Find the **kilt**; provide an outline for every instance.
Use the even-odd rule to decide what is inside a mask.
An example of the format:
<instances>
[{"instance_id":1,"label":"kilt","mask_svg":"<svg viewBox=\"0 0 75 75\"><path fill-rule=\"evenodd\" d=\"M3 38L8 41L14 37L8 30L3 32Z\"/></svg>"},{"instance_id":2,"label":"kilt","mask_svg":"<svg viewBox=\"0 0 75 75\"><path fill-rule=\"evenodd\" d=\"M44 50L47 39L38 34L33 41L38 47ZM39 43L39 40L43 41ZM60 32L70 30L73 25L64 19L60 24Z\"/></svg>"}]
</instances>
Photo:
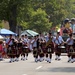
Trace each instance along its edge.
<instances>
[{"instance_id":1,"label":"kilt","mask_svg":"<svg viewBox=\"0 0 75 75\"><path fill-rule=\"evenodd\" d=\"M70 55L74 55L75 54L73 45L67 45L67 53Z\"/></svg>"},{"instance_id":2,"label":"kilt","mask_svg":"<svg viewBox=\"0 0 75 75\"><path fill-rule=\"evenodd\" d=\"M12 44L11 46L9 45L7 49L7 54L10 58L10 56L15 56L16 54L16 49Z\"/></svg>"},{"instance_id":3,"label":"kilt","mask_svg":"<svg viewBox=\"0 0 75 75\"><path fill-rule=\"evenodd\" d=\"M45 47L46 45L46 43L42 43L41 46L41 48L44 54L45 53L47 52Z\"/></svg>"},{"instance_id":4,"label":"kilt","mask_svg":"<svg viewBox=\"0 0 75 75\"><path fill-rule=\"evenodd\" d=\"M43 49L40 45L38 49L38 54L40 57L44 57L44 49L43 51L44 47Z\"/></svg>"},{"instance_id":5,"label":"kilt","mask_svg":"<svg viewBox=\"0 0 75 75\"><path fill-rule=\"evenodd\" d=\"M17 45L17 49L16 53L19 54L17 53L21 54L22 52L22 47L23 47L22 43L18 43Z\"/></svg>"},{"instance_id":6,"label":"kilt","mask_svg":"<svg viewBox=\"0 0 75 75\"><path fill-rule=\"evenodd\" d=\"M17 47L16 50L16 55L20 55L22 49L19 47Z\"/></svg>"},{"instance_id":7,"label":"kilt","mask_svg":"<svg viewBox=\"0 0 75 75\"><path fill-rule=\"evenodd\" d=\"M62 45L56 45L55 48L55 53L61 53L61 47L60 46Z\"/></svg>"},{"instance_id":8,"label":"kilt","mask_svg":"<svg viewBox=\"0 0 75 75\"><path fill-rule=\"evenodd\" d=\"M54 45L53 44L49 44L49 45L46 49L47 53L49 54L50 53L54 53Z\"/></svg>"},{"instance_id":9,"label":"kilt","mask_svg":"<svg viewBox=\"0 0 75 75\"><path fill-rule=\"evenodd\" d=\"M33 47L33 56L36 57L38 55L38 51L37 47Z\"/></svg>"}]
</instances>

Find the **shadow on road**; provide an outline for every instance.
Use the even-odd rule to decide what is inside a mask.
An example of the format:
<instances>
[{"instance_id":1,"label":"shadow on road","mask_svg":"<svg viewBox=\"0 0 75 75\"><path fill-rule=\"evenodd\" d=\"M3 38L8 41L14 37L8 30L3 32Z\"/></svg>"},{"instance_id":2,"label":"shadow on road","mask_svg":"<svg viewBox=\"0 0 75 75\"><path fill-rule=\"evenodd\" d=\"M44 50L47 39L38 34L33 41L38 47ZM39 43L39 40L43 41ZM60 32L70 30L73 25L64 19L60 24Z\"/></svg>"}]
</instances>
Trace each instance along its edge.
<instances>
[{"instance_id":1,"label":"shadow on road","mask_svg":"<svg viewBox=\"0 0 75 75\"><path fill-rule=\"evenodd\" d=\"M57 68L49 68L44 70L42 69L38 71L40 72L68 72L69 73L74 72L75 74L75 67L59 67Z\"/></svg>"}]
</instances>

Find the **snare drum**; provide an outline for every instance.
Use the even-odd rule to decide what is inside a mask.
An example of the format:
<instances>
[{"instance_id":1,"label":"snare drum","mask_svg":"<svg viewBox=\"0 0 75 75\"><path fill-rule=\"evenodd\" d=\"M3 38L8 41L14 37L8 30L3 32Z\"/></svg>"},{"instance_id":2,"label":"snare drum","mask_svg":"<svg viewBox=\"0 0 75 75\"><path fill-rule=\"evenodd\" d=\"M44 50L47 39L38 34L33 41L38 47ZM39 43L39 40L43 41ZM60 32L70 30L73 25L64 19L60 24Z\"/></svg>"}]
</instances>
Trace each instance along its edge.
<instances>
[{"instance_id":1,"label":"snare drum","mask_svg":"<svg viewBox=\"0 0 75 75\"><path fill-rule=\"evenodd\" d=\"M58 47L57 51L61 53L65 53L66 51L66 47L63 45L58 45Z\"/></svg>"},{"instance_id":2,"label":"snare drum","mask_svg":"<svg viewBox=\"0 0 75 75\"><path fill-rule=\"evenodd\" d=\"M66 47L64 46L58 46L58 48L64 49Z\"/></svg>"}]
</instances>

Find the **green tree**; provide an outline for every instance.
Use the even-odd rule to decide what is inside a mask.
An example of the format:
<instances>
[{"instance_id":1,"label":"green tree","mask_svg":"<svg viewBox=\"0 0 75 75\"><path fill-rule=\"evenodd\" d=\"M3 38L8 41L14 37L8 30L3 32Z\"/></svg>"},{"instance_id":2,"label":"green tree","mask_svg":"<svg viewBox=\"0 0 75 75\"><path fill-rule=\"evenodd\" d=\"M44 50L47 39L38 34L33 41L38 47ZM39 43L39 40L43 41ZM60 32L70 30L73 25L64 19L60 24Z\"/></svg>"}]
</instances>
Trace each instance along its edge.
<instances>
[{"instance_id":1,"label":"green tree","mask_svg":"<svg viewBox=\"0 0 75 75\"><path fill-rule=\"evenodd\" d=\"M7 20L9 23L10 30L14 31L15 32L16 31L16 27L18 22L18 18L22 16L19 16L20 13L21 15L21 12L27 13L24 11L26 10L22 11L23 7L24 9L28 7L28 2L30 2L30 0L0 0L0 19L3 20ZM21 9L21 10L20 11L20 9ZM23 16L24 16L24 15L23 14Z\"/></svg>"},{"instance_id":2,"label":"green tree","mask_svg":"<svg viewBox=\"0 0 75 75\"><path fill-rule=\"evenodd\" d=\"M30 21L29 28L32 29L36 30L38 32L48 31L51 26L51 23L49 23L49 20L48 20L46 12L40 8L38 10L33 13L32 20Z\"/></svg>"}]
</instances>

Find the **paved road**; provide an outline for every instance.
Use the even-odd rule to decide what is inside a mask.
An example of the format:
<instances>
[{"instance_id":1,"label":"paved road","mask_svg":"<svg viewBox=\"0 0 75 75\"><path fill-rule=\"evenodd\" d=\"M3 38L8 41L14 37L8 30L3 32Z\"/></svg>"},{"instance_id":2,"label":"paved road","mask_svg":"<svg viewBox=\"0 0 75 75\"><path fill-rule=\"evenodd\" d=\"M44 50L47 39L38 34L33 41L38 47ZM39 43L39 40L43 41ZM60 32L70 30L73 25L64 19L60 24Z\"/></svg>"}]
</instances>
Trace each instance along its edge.
<instances>
[{"instance_id":1,"label":"paved road","mask_svg":"<svg viewBox=\"0 0 75 75\"><path fill-rule=\"evenodd\" d=\"M75 75L75 63L67 63L67 56L61 56L62 61L61 59L61 61L56 61L54 60L55 58L54 54L53 56L52 63L48 63L45 61L36 63L35 64L34 59L32 55L33 54L29 54L28 60L24 61L22 61L20 60L19 62L9 63L9 59L4 59L4 61L0 61L0 75L51 75L49 74L54 75L72 75L70 74Z\"/></svg>"}]
</instances>

